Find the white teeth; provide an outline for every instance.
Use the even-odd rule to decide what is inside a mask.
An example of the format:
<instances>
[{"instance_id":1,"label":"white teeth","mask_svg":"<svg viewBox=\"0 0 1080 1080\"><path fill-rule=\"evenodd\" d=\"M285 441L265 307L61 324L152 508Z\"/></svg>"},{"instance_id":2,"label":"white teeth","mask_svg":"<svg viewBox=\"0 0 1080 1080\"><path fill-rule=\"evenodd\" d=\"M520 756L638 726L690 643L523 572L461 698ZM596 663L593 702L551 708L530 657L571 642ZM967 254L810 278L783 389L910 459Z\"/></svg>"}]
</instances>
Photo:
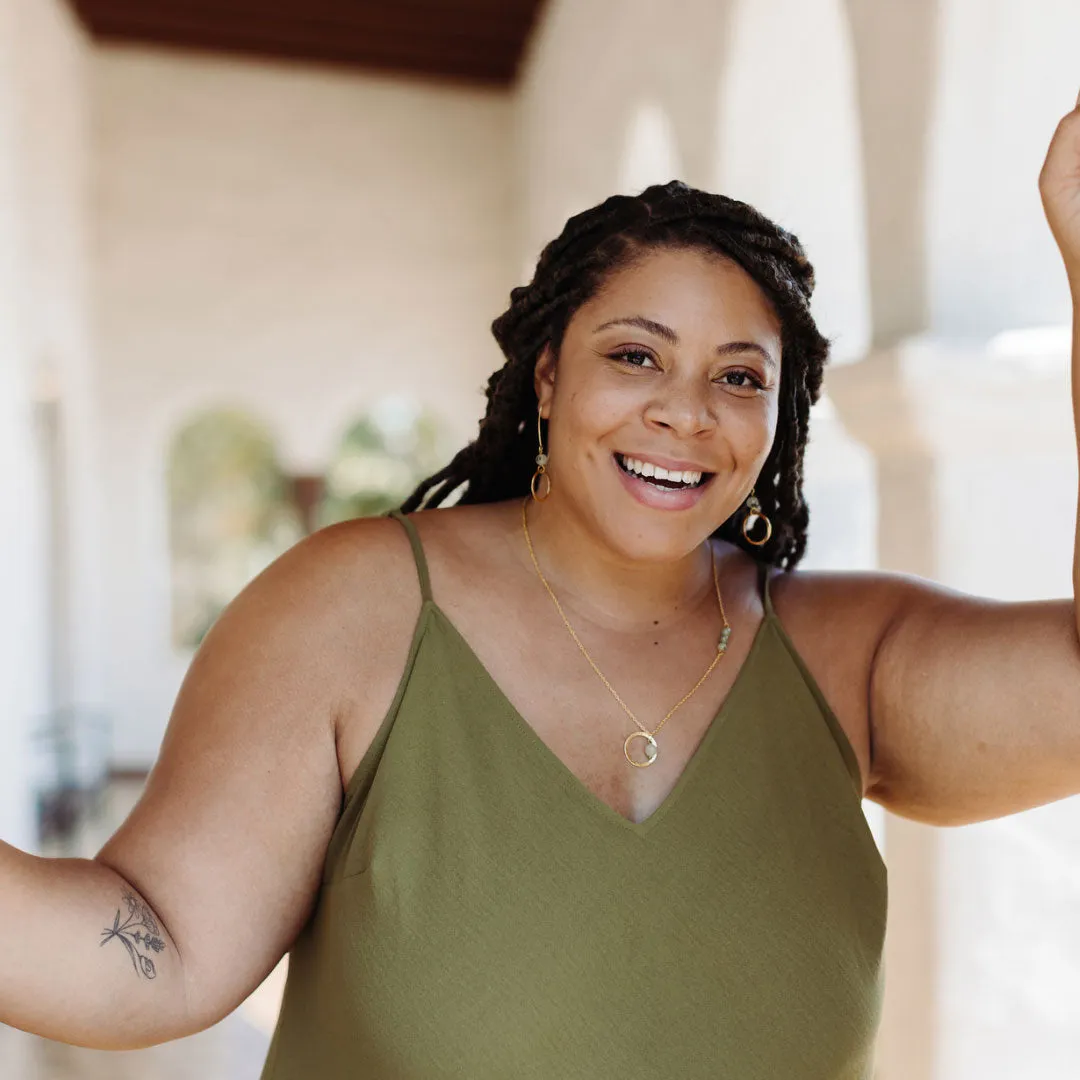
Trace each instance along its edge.
<instances>
[{"instance_id":1,"label":"white teeth","mask_svg":"<svg viewBox=\"0 0 1080 1080\"><path fill-rule=\"evenodd\" d=\"M647 461L624 457L623 464L626 470L645 477L653 477L675 483L687 485L697 485L702 479L703 473L699 471L692 471L668 470Z\"/></svg>"}]
</instances>

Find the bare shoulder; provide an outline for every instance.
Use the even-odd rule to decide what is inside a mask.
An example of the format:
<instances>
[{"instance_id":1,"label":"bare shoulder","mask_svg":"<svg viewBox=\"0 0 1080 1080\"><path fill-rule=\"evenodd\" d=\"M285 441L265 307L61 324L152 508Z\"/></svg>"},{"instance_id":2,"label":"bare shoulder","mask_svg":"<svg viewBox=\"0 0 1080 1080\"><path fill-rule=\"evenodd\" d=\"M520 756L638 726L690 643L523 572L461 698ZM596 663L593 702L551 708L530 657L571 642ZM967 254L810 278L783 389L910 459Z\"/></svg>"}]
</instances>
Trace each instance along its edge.
<instances>
[{"instance_id":1,"label":"bare shoulder","mask_svg":"<svg viewBox=\"0 0 1080 1080\"><path fill-rule=\"evenodd\" d=\"M297 575L307 580L317 577L320 584L311 588L312 606L318 610L323 632L332 636L337 668L335 676L342 694L336 720L336 741L340 782L344 789L393 702L421 612L422 594L416 561L406 532L399 522L384 516L350 520L318 531L296 549ZM323 633L314 633L311 640L318 643Z\"/></svg>"},{"instance_id":2,"label":"bare shoulder","mask_svg":"<svg viewBox=\"0 0 1080 1080\"><path fill-rule=\"evenodd\" d=\"M342 715L351 715L384 675L389 676L399 652L404 658L421 603L421 592L408 539L400 524L384 516L350 520L320 529L290 549L262 573L229 607L229 619L250 623L250 635L232 635L236 641L260 641L272 636L284 636L291 656L325 686L333 685L340 696Z\"/></svg>"},{"instance_id":3,"label":"bare shoulder","mask_svg":"<svg viewBox=\"0 0 1080 1080\"><path fill-rule=\"evenodd\" d=\"M917 579L898 573L882 571L771 570L770 575L770 596L779 621L839 720L859 761L865 793L873 784L875 763L870 708L870 694L875 664L882 644Z\"/></svg>"},{"instance_id":4,"label":"bare shoulder","mask_svg":"<svg viewBox=\"0 0 1080 1080\"><path fill-rule=\"evenodd\" d=\"M337 602L332 606L338 614L349 609L364 620L381 612L387 601L415 599L418 608L420 595L414 561L405 531L399 523L388 517L379 516L353 519L322 528L295 546L280 560L282 585L288 580L306 585L307 595L313 600L335 597Z\"/></svg>"},{"instance_id":5,"label":"bare shoulder","mask_svg":"<svg viewBox=\"0 0 1080 1080\"><path fill-rule=\"evenodd\" d=\"M387 520L350 523L322 530L284 553L244 588L215 622L191 662L173 708L157 759L138 804L96 856L146 897L169 930L182 957L194 1031L215 1022L238 1005L276 963L307 918L319 887L327 845L339 814L342 796L340 750L343 731L360 738L369 697L396 675L379 664L400 665L420 600L408 544L399 524Z\"/></svg>"},{"instance_id":6,"label":"bare shoulder","mask_svg":"<svg viewBox=\"0 0 1080 1080\"><path fill-rule=\"evenodd\" d=\"M319 579L318 592L334 601L322 610L337 623L337 629L363 637L367 645L375 646L378 638L393 631L398 624L411 628L421 605L421 593L415 561L406 532L398 522L388 517L368 517L343 522L320 530L294 549L298 572Z\"/></svg>"}]
</instances>

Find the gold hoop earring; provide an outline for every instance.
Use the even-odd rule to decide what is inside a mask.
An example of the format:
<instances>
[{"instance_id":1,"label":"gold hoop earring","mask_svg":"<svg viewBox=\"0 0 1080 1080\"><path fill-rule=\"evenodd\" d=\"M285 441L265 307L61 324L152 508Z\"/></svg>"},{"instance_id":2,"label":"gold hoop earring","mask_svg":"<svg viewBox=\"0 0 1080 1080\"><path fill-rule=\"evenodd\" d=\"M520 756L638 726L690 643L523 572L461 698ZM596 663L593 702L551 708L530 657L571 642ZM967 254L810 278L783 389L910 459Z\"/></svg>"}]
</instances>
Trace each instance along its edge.
<instances>
[{"instance_id":1,"label":"gold hoop earring","mask_svg":"<svg viewBox=\"0 0 1080 1080\"><path fill-rule=\"evenodd\" d=\"M530 487L532 498L536 501L542 502L549 497L551 490L551 479L546 470L546 465L548 461L548 457L544 449L541 430L541 415L540 408L538 405L537 421L538 452L535 459L537 468L532 477ZM543 489L543 495L538 493L538 487L542 480L546 480L546 485Z\"/></svg>"},{"instance_id":2,"label":"gold hoop earring","mask_svg":"<svg viewBox=\"0 0 1080 1080\"><path fill-rule=\"evenodd\" d=\"M752 490L747 502L748 510L744 517L742 524L742 533L747 542L755 546L761 546L767 543L771 537L772 533L771 521L762 511L760 502ZM749 522L756 517L764 522L766 530L765 536L759 540L752 539L749 535Z\"/></svg>"}]
</instances>

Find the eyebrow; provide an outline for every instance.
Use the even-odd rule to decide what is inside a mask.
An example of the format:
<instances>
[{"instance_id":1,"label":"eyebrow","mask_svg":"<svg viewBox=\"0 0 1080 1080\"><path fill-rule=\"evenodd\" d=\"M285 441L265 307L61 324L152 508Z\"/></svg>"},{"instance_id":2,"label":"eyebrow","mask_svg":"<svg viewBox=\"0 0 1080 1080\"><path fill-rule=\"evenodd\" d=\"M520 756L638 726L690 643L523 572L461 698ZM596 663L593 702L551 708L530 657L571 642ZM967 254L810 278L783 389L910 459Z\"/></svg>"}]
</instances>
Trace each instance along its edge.
<instances>
[{"instance_id":1,"label":"eyebrow","mask_svg":"<svg viewBox=\"0 0 1080 1080\"><path fill-rule=\"evenodd\" d=\"M632 326L649 332L673 345L678 345L679 339L676 332L664 324L643 316L635 315L610 320L597 327L594 332L599 332L610 327L618 325ZM717 355L724 356L746 352L753 352L759 354L770 368L775 371L777 364L771 353L758 343L747 341L732 341L717 347Z\"/></svg>"}]
</instances>

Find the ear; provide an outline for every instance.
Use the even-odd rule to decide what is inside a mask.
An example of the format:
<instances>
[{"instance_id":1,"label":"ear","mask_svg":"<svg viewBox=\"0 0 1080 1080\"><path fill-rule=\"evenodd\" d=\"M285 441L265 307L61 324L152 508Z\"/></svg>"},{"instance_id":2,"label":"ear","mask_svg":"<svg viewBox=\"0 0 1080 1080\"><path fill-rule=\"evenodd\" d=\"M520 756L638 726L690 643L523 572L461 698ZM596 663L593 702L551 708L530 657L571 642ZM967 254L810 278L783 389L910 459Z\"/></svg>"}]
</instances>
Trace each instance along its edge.
<instances>
[{"instance_id":1,"label":"ear","mask_svg":"<svg viewBox=\"0 0 1080 1080\"><path fill-rule=\"evenodd\" d=\"M534 371L534 388L538 399L541 416L545 418L550 417L551 405L554 389L556 361L549 341L543 347L537 359Z\"/></svg>"}]
</instances>

